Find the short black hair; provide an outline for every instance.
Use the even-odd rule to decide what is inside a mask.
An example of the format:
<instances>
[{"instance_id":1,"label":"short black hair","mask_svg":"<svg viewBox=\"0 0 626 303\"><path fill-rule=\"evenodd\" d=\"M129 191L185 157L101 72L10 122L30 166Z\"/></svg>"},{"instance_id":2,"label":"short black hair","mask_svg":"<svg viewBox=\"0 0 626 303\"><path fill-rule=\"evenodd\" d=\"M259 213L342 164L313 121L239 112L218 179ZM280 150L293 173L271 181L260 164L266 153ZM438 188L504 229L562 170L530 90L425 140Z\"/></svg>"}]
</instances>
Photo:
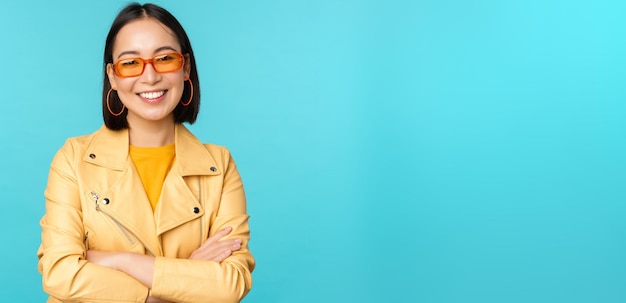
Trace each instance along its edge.
<instances>
[{"instance_id":1,"label":"short black hair","mask_svg":"<svg viewBox=\"0 0 626 303\"><path fill-rule=\"evenodd\" d=\"M171 30L177 38L180 45L182 54L186 56L187 64L190 64L190 79L193 83L193 96L191 102L188 106L184 106L179 102L174 111L174 119L175 123L180 123L187 122L191 124L195 122L199 111L200 103L200 85L197 72L194 54L191 45L190 41L184 29L175 17L165 9L156 5L148 3L142 5L138 3L131 3L121 10L113 22L107 36L104 52L104 76L102 96L102 109L104 121L107 128L114 130L124 129L128 128L128 122L126 118L128 110L124 110L121 115L115 116L109 112L107 105L107 95L111 87L107 72L107 64L113 63L113 48L116 37L122 27L134 20L149 18L153 18L161 23ZM114 112L122 109L122 104L116 92L112 92L109 97L109 105ZM184 89L181 100L186 103L189 99L192 92L189 82L185 81Z\"/></svg>"}]
</instances>

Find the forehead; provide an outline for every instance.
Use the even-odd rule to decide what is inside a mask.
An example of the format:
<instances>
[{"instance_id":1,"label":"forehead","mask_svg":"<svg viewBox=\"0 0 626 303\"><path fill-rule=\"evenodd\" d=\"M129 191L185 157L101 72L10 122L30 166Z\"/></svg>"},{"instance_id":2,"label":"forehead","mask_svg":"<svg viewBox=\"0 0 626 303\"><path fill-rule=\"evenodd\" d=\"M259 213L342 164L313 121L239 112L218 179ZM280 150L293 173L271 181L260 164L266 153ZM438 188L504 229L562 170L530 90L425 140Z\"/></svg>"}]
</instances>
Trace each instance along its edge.
<instances>
[{"instance_id":1,"label":"forehead","mask_svg":"<svg viewBox=\"0 0 626 303\"><path fill-rule=\"evenodd\" d=\"M122 27L116 36L113 49L113 58L116 59L119 54L128 52L135 53L141 56L152 56L159 47L168 46L181 51L180 45L174 33L166 26L161 23L157 20L150 18L144 19L140 19L130 22Z\"/></svg>"}]
</instances>

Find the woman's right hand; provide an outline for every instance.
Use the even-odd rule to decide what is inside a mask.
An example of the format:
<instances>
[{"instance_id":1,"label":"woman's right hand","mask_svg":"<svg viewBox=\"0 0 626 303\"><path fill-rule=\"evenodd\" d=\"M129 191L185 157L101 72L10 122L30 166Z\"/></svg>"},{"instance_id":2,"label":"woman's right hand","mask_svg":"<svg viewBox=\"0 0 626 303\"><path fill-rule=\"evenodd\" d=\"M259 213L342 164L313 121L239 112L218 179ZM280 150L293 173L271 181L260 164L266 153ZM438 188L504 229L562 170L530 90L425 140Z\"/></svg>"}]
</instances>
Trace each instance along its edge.
<instances>
[{"instance_id":1,"label":"woman's right hand","mask_svg":"<svg viewBox=\"0 0 626 303\"><path fill-rule=\"evenodd\" d=\"M239 250L241 247L241 239L235 239L219 240L221 239L232 231L232 227L226 227L207 239L207 241L194 251L189 258L191 260L210 260L218 262L222 261L231 255L233 251ZM168 301L155 297L149 296L145 302L148 303L167 303Z\"/></svg>"},{"instance_id":2,"label":"woman's right hand","mask_svg":"<svg viewBox=\"0 0 626 303\"><path fill-rule=\"evenodd\" d=\"M233 251L238 251L241 247L241 239L234 239L220 240L232 231L232 227L226 227L207 239L207 241L194 251L189 258L191 260L209 260L219 262L224 260L231 255Z\"/></svg>"}]
</instances>

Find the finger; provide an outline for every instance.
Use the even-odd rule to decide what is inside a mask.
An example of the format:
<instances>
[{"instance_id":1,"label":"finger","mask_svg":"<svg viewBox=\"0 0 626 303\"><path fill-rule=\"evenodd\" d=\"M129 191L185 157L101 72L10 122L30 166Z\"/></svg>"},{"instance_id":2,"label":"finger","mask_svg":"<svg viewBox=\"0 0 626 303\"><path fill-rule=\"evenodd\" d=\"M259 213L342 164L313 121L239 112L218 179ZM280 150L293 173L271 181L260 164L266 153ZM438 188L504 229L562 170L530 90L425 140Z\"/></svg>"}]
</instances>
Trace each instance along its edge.
<instances>
[{"instance_id":1,"label":"finger","mask_svg":"<svg viewBox=\"0 0 626 303\"><path fill-rule=\"evenodd\" d=\"M226 255L229 256L234 251L241 249L241 239L231 239L227 240L221 241L205 247L202 247L193 252L189 259L213 260L215 261L221 258L221 255L226 251L231 251Z\"/></svg>"},{"instance_id":2,"label":"finger","mask_svg":"<svg viewBox=\"0 0 626 303\"><path fill-rule=\"evenodd\" d=\"M232 227L228 226L219 231L212 236L209 237L205 243L209 242L214 243L212 242L216 242L222 238L227 235L232 231Z\"/></svg>"},{"instance_id":3,"label":"finger","mask_svg":"<svg viewBox=\"0 0 626 303\"><path fill-rule=\"evenodd\" d=\"M203 249L217 242L222 238L227 235L232 231L232 227L226 227L207 239L198 249Z\"/></svg>"},{"instance_id":4,"label":"finger","mask_svg":"<svg viewBox=\"0 0 626 303\"><path fill-rule=\"evenodd\" d=\"M190 255L190 259L199 260L215 261L220 262L232 254L232 251L229 249L223 249L219 250L215 249L213 249L209 251L195 252L191 257Z\"/></svg>"},{"instance_id":5,"label":"finger","mask_svg":"<svg viewBox=\"0 0 626 303\"><path fill-rule=\"evenodd\" d=\"M211 246L211 248L217 251L222 251L226 249L237 250L241 249L241 239L229 239L227 240L223 240L218 242Z\"/></svg>"},{"instance_id":6,"label":"finger","mask_svg":"<svg viewBox=\"0 0 626 303\"><path fill-rule=\"evenodd\" d=\"M212 259L217 262L221 262L227 258L232 254L232 251L230 250L226 250L221 253L214 258Z\"/></svg>"},{"instance_id":7,"label":"finger","mask_svg":"<svg viewBox=\"0 0 626 303\"><path fill-rule=\"evenodd\" d=\"M232 250L239 250L241 247L241 239L229 239L227 240L219 241L206 246L199 249L205 255L213 257L218 255L222 252L229 249Z\"/></svg>"},{"instance_id":8,"label":"finger","mask_svg":"<svg viewBox=\"0 0 626 303\"><path fill-rule=\"evenodd\" d=\"M226 241L220 241L216 247L215 251L221 251L228 250L235 251L240 249L241 247L241 240L239 239L230 239Z\"/></svg>"}]
</instances>

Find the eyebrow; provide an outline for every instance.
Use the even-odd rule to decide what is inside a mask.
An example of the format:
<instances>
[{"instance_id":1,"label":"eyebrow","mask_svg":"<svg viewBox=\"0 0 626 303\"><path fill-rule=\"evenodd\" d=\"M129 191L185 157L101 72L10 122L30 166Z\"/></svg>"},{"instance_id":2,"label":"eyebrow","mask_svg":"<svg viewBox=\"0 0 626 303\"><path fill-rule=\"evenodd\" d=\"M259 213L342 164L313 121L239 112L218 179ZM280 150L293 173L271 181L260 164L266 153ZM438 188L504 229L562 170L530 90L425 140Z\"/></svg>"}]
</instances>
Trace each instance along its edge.
<instances>
[{"instance_id":1,"label":"eyebrow","mask_svg":"<svg viewBox=\"0 0 626 303\"><path fill-rule=\"evenodd\" d=\"M165 50L170 50L176 52L180 52L174 48L170 46L162 46L158 48L152 53L155 54ZM117 58L118 59L119 59L124 55L139 55L139 53L140 52L131 50L132 51L125 51L119 54Z\"/></svg>"}]
</instances>

